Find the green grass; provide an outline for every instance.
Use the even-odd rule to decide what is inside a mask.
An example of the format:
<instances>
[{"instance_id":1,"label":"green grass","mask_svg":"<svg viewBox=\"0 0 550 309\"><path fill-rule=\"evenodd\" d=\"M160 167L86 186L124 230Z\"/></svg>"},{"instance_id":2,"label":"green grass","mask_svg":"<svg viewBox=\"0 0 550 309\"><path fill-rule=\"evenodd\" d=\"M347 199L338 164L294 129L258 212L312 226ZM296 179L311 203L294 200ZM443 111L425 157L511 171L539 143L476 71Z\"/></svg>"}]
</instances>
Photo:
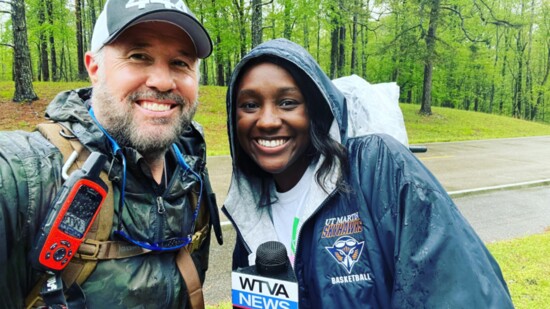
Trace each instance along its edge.
<instances>
[{"instance_id":1,"label":"green grass","mask_svg":"<svg viewBox=\"0 0 550 309\"><path fill-rule=\"evenodd\" d=\"M222 302L216 305L206 305L206 309L231 309L232 307L232 306L231 302Z\"/></svg>"},{"instance_id":2,"label":"green grass","mask_svg":"<svg viewBox=\"0 0 550 309\"><path fill-rule=\"evenodd\" d=\"M437 142L550 135L550 125L525 121L508 117L436 107L432 107L433 115L428 117L417 114L420 106L412 104L400 104L404 117L410 144L419 144ZM499 263L509 287L515 305L517 309L547 308L550 303L550 231L543 234L489 244L488 247ZM225 87L202 86L199 93L200 106L195 119L204 126L209 156L229 154L226 125ZM17 111L29 109L29 107L9 102L13 93L13 83L0 82L0 103L5 113L14 113L8 117L1 118L0 130L13 129L31 130L40 117L47 103L60 91L87 86L87 82L73 83L34 83L35 91L41 99L30 106L30 112L37 116L28 118L28 112L15 115ZM231 303L221 303L215 306L207 306L207 308L231 308Z\"/></svg>"},{"instance_id":3,"label":"green grass","mask_svg":"<svg viewBox=\"0 0 550 309\"><path fill-rule=\"evenodd\" d=\"M549 308L550 300L550 231L542 234L488 244L488 248L498 262L502 270L511 293L514 304L517 309L544 309Z\"/></svg>"},{"instance_id":4,"label":"green grass","mask_svg":"<svg viewBox=\"0 0 550 309\"><path fill-rule=\"evenodd\" d=\"M218 155L229 155L229 145L227 136L226 115L226 105L225 101L226 87L206 86L199 89L199 100L200 104L196 113L195 120L201 124L205 130L205 137L207 145L207 152L209 156Z\"/></svg>"},{"instance_id":5,"label":"green grass","mask_svg":"<svg viewBox=\"0 0 550 309\"><path fill-rule=\"evenodd\" d=\"M471 140L531 136L550 135L550 125L512 118L504 116L438 107L432 107L433 116L424 116L417 113L421 106L414 104L399 104L402 110L409 139L411 144Z\"/></svg>"},{"instance_id":6,"label":"green grass","mask_svg":"<svg viewBox=\"0 0 550 309\"><path fill-rule=\"evenodd\" d=\"M91 84L87 82L60 82L56 83L52 82L38 82L34 81L33 86L35 92L40 98L49 99L51 100L58 93L66 90L79 88L86 87ZM11 82L0 82L0 100L11 100L13 96L14 92L14 84Z\"/></svg>"}]
</instances>

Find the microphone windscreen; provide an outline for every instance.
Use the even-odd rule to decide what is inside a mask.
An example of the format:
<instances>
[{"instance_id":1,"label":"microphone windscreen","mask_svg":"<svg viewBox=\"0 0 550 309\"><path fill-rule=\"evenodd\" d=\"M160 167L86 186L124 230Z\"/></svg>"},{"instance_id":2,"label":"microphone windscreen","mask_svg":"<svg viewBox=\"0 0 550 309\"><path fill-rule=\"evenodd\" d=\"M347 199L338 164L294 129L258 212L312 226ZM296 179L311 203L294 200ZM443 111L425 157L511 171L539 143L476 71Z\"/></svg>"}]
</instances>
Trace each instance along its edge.
<instances>
[{"instance_id":1,"label":"microphone windscreen","mask_svg":"<svg viewBox=\"0 0 550 309\"><path fill-rule=\"evenodd\" d=\"M290 263L285 246L281 243L277 241L269 241L264 243L259 246L256 252L256 258L255 262L257 271L260 275L269 277L284 273L285 273L290 265Z\"/></svg>"}]
</instances>

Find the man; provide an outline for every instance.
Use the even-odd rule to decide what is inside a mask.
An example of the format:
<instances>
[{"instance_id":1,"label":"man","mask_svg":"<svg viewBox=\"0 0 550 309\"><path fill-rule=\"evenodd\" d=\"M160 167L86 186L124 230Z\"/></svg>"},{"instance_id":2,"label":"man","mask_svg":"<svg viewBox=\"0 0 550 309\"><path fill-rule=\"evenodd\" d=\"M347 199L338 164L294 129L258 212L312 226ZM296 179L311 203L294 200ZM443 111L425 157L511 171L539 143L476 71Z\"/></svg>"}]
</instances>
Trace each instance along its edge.
<instances>
[{"instance_id":1,"label":"man","mask_svg":"<svg viewBox=\"0 0 550 309\"><path fill-rule=\"evenodd\" d=\"M91 51L85 54L85 63L93 87L60 93L47 107L46 117L64 126L62 135L76 140L91 152L100 152L108 157L103 171L108 173L114 199L114 214L108 238L119 252L136 251L140 253L129 256L123 254L100 260L83 283L71 285L65 294L70 308L79 306L91 308L186 308L190 303L188 275L189 267L178 268L178 252L186 252L183 247L193 247L191 268L195 268L202 285L208 264L210 227L206 223L199 240L191 237L198 229L201 220L218 227L217 210L211 191L205 165L206 154L202 129L191 120L197 107L199 72L199 60L210 55L213 48L208 34L182 1L138 1L108 0L94 28ZM0 308L21 308L29 303L28 296L44 273L33 269L31 261L37 234L55 195L62 184L61 177L64 155L39 132L16 132L0 132ZM222 238L216 229L219 243Z\"/></svg>"}]
</instances>

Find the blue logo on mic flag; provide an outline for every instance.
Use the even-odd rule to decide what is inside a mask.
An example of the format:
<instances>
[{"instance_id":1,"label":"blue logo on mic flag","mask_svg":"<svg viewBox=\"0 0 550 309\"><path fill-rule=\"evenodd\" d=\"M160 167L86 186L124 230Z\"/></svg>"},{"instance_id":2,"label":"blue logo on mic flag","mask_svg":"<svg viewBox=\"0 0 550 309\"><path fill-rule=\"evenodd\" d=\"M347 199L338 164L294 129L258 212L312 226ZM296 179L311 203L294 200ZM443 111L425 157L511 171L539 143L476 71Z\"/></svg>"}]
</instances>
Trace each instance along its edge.
<instances>
[{"instance_id":1,"label":"blue logo on mic flag","mask_svg":"<svg viewBox=\"0 0 550 309\"><path fill-rule=\"evenodd\" d=\"M248 274L232 272L232 303L234 308L267 309L298 309L298 286L296 282L281 280Z\"/></svg>"}]
</instances>

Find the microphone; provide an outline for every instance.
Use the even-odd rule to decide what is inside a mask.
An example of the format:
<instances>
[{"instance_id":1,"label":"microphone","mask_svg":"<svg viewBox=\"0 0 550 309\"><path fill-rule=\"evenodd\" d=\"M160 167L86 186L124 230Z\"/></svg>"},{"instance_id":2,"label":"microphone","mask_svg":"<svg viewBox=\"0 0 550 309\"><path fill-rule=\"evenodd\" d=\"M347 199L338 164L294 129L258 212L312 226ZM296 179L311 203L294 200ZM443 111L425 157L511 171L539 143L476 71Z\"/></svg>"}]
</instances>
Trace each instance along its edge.
<instances>
[{"instance_id":1,"label":"microphone","mask_svg":"<svg viewBox=\"0 0 550 309\"><path fill-rule=\"evenodd\" d=\"M256 256L255 265L243 268L239 268L232 272L232 300L233 308L252 309L267 309L271 308L288 309L298 309L298 284L290 263L285 246L281 243L277 241L269 241L260 245L256 252Z\"/></svg>"}]
</instances>

